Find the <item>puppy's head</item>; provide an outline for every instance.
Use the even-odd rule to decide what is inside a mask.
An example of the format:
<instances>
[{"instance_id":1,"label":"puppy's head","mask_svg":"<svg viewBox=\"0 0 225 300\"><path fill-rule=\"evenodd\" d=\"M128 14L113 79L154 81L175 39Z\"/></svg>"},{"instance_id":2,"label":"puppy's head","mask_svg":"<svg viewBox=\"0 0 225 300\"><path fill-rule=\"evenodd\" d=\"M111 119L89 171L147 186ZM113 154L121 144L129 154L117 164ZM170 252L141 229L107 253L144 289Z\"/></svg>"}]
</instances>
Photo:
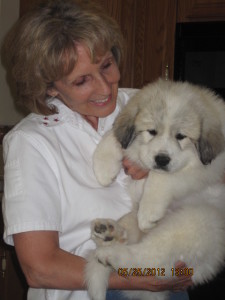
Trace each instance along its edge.
<instances>
[{"instance_id":1,"label":"puppy's head","mask_svg":"<svg viewBox=\"0 0 225 300\"><path fill-rule=\"evenodd\" d=\"M224 148L224 137L221 129L221 125L215 110L212 113L211 109L216 105L212 94L207 93L207 101L203 96L202 89L198 88L195 89L192 85L185 83L176 83L160 80L155 83L149 85L137 93L137 94L127 105L116 120L114 126L115 135L129 157L143 166L153 169L161 169L167 171L173 171L183 167L190 160L196 159L198 155L203 164L209 164Z\"/></svg>"},{"instance_id":2,"label":"puppy's head","mask_svg":"<svg viewBox=\"0 0 225 300\"><path fill-rule=\"evenodd\" d=\"M159 116L159 113L161 109L161 102L157 104L157 108L151 109L151 103L155 103L154 99L158 98L157 97L157 88L159 84L157 80L157 82L146 86L138 92L129 102L123 109L122 111L116 119L113 126L114 132L116 137L120 143L123 149L127 149L127 148L134 140L141 129L137 127L139 123L145 122L145 120L139 120L140 113L146 108L147 112L147 119L149 119L149 115L153 111L157 110L158 111L157 115Z\"/></svg>"}]
</instances>

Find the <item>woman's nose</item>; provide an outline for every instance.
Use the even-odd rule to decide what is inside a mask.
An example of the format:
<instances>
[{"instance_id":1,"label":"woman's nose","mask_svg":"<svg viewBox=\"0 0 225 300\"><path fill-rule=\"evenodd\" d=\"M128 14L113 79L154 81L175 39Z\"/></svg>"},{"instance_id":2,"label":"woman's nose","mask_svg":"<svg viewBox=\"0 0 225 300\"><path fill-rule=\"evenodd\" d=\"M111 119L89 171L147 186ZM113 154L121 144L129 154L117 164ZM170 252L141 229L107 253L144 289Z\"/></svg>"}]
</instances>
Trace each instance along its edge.
<instances>
[{"instance_id":1,"label":"woman's nose","mask_svg":"<svg viewBox=\"0 0 225 300\"><path fill-rule=\"evenodd\" d=\"M110 83L105 76L101 75L99 75L97 80L96 81L96 90L99 95L109 95L111 92L111 85Z\"/></svg>"}]
</instances>

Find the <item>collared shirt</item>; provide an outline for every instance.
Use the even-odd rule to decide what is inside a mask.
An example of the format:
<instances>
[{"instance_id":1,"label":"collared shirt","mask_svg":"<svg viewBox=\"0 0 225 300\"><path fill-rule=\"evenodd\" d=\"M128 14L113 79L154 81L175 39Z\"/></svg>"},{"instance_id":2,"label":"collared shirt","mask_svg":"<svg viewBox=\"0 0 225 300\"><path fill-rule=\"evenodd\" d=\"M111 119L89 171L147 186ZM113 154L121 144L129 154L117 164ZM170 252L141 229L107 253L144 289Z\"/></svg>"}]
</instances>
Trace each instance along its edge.
<instances>
[{"instance_id":1,"label":"collared shirt","mask_svg":"<svg viewBox=\"0 0 225 300\"><path fill-rule=\"evenodd\" d=\"M132 203L126 192L124 181L126 176L122 170L116 180L108 187L101 187L95 177L92 167L92 158L94 150L104 134L110 129L116 117L122 108L136 91L132 89L119 89L116 110L108 117L99 119L98 132L80 115L72 111L58 99L52 99L51 104L57 107L58 113L50 116L31 114L24 119L8 133L4 140L4 159L5 163L3 209L5 227L4 236L6 243L13 245L13 234L29 231L50 230L58 231L60 247L68 252L85 257L90 249L96 247L90 237L90 222L96 218L111 218L116 220L131 210ZM86 291L73 291L30 289L28 299L37 300L47 299L56 300L77 300L89 299Z\"/></svg>"}]
</instances>

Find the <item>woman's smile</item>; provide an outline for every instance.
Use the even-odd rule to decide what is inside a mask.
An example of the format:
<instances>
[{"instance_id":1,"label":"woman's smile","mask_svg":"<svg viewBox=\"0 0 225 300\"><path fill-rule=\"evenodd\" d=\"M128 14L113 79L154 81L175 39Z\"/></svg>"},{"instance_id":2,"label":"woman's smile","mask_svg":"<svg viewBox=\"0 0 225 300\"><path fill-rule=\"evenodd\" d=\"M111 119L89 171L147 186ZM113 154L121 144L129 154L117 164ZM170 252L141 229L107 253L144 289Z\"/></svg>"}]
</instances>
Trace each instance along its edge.
<instances>
[{"instance_id":1,"label":"woman's smile","mask_svg":"<svg viewBox=\"0 0 225 300\"><path fill-rule=\"evenodd\" d=\"M94 105L101 106L107 105L111 100L112 99L111 95L107 97L108 98L97 100L91 100L91 101Z\"/></svg>"}]
</instances>

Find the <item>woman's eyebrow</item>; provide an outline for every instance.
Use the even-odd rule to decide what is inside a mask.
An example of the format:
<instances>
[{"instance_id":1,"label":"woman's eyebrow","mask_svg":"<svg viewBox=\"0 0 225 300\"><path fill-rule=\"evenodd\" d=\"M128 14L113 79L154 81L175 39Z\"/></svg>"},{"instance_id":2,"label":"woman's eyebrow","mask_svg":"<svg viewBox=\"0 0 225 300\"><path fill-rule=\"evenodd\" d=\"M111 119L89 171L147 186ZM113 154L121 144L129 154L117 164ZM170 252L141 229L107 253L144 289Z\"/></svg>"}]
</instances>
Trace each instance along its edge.
<instances>
[{"instance_id":1,"label":"woman's eyebrow","mask_svg":"<svg viewBox=\"0 0 225 300\"><path fill-rule=\"evenodd\" d=\"M106 55L101 56L97 56L94 63L97 64L101 64L102 61L103 63L105 59L106 60L110 58L113 58L114 57L111 51L109 51L104 54Z\"/></svg>"}]
</instances>

